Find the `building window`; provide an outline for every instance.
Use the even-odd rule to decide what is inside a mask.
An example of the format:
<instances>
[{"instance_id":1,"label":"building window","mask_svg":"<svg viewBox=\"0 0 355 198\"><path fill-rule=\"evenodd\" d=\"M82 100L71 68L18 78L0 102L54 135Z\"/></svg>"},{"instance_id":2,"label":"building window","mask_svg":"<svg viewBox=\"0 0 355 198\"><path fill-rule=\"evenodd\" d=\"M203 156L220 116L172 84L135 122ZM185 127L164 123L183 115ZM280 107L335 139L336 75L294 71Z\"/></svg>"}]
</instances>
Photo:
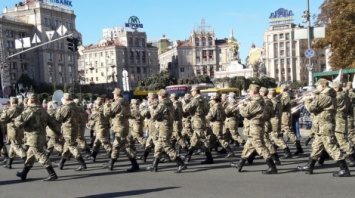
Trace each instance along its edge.
<instances>
[{"instance_id":1,"label":"building window","mask_svg":"<svg viewBox=\"0 0 355 198\"><path fill-rule=\"evenodd\" d=\"M100 78L96 77L96 81L99 81L99 79Z\"/></svg>"},{"instance_id":2,"label":"building window","mask_svg":"<svg viewBox=\"0 0 355 198\"><path fill-rule=\"evenodd\" d=\"M195 46L199 46L199 38L195 38Z\"/></svg>"},{"instance_id":3,"label":"building window","mask_svg":"<svg viewBox=\"0 0 355 198\"><path fill-rule=\"evenodd\" d=\"M68 61L71 62L72 60L72 56L70 55L68 55Z\"/></svg>"},{"instance_id":4,"label":"building window","mask_svg":"<svg viewBox=\"0 0 355 198\"><path fill-rule=\"evenodd\" d=\"M62 72L62 65L59 65L58 67L58 71L61 72Z\"/></svg>"},{"instance_id":5,"label":"building window","mask_svg":"<svg viewBox=\"0 0 355 198\"><path fill-rule=\"evenodd\" d=\"M279 40L284 39L284 34L279 34L279 39L281 39Z\"/></svg>"},{"instance_id":6,"label":"building window","mask_svg":"<svg viewBox=\"0 0 355 198\"><path fill-rule=\"evenodd\" d=\"M143 46L144 48L145 44L145 38L141 38L141 46Z\"/></svg>"},{"instance_id":7,"label":"building window","mask_svg":"<svg viewBox=\"0 0 355 198\"><path fill-rule=\"evenodd\" d=\"M10 38L14 37L13 31L11 30L6 30L6 37L10 37Z\"/></svg>"},{"instance_id":8,"label":"building window","mask_svg":"<svg viewBox=\"0 0 355 198\"><path fill-rule=\"evenodd\" d=\"M70 22L66 22L65 25L67 28L68 29L70 30L71 28L71 23Z\"/></svg>"},{"instance_id":9,"label":"building window","mask_svg":"<svg viewBox=\"0 0 355 198\"><path fill-rule=\"evenodd\" d=\"M52 61L50 60L52 60L52 55L53 57L52 53L48 52L47 55L48 60Z\"/></svg>"},{"instance_id":10,"label":"building window","mask_svg":"<svg viewBox=\"0 0 355 198\"><path fill-rule=\"evenodd\" d=\"M274 65L277 66L278 66L278 60L274 60Z\"/></svg>"},{"instance_id":11,"label":"building window","mask_svg":"<svg viewBox=\"0 0 355 198\"><path fill-rule=\"evenodd\" d=\"M51 76L50 75L48 79L49 83L52 83L53 81L53 77Z\"/></svg>"},{"instance_id":12,"label":"building window","mask_svg":"<svg viewBox=\"0 0 355 198\"><path fill-rule=\"evenodd\" d=\"M202 39L202 46L206 46L206 38L204 36Z\"/></svg>"},{"instance_id":13,"label":"building window","mask_svg":"<svg viewBox=\"0 0 355 198\"><path fill-rule=\"evenodd\" d=\"M72 71L72 66L69 65L68 68L68 72L71 73Z\"/></svg>"},{"instance_id":14,"label":"building window","mask_svg":"<svg viewBox=\"0 0 355 198\"><path fill-rule=\"evenodd\" d=\"M133 46L133 39L131 37L127 40L130 40L128 42L128 46Z\"/></svg>"},{"instance_id":15,"label":"building window","mask_svg":"<svg viewBox=\"0 0 355 198\"><path fill-rule=\"evenodd\" d=\"M208 41L209 46L212 46L213 44L213 40L211 36L210 38L209 36Z\"/></svg>"},{"instance_id":16,"label":"building window","mask_svg":"<svg viewBox=\"0 0 355 198\"><path fill-rule=\"evenodd\" d=\"M141 74L139 73L141 72L140 67L137 67L137 74Z\"/></svg>"},{"instance_id":17,"label":"building window","mask_svg":"<svg viewBox=\"0 0 355 198\"><path fill-rule=\"evenodd\" d=\"M135 38L134 44L135 46L139 46L139 39L137 38Z\"/></svg>"},{"instance_id":18,"label":"building window","mask_svg":"<svg viewBox=\"0 0 355 198\"><path fill-rule=\"evenodd\" d=\"M55 26L60 26L61 25L61 21L59 20L55 20Z\"/></svg>"},{"instance_id":19,"label":"building window","mask_svg":"<svg viewBox=\"0 0 355 198\"><path fill-rule=\"evenodd\" d=\"M277 35L273 35L273 41L277 41L278 40L277 37L278 39Z\"/></svg>"},{"instance_id":20,"label":"building window","mask_svg":"<svg viewBox=\"0 0 355 198\"><path fill-rule=\"evenodd\" d=\"M286 33L286 40L289 40L290 38L290 34L288 33Z\"/></svg>"},{"instance_id":21,"label":"building window","mask_svg":"<svg viewBox=\"0 0 355 198\"><path fill-rule=\"evenodd\" d=\"M283 66L285 61L284 59L279 60L281 61L280 64L281 62L281 66Z\"/></svg>"},{"instance_id":22,"label":"building window","mask_svg":"<svg viewBox=\"0 0 355 198\"><path fill-rule=\"evenodd\" d=\"M48 71L51 72L52 72L52 65L48 64L47 67L48 65Z\"/></svg>"},{"instance_id":23,"label":"building window","mask_svg":"<svg viewBox=\"0 0 355 198\"><path fill-rule=\"evenodd\" d=\"M51 19L47 18L44 18L44 24L48 26L52 25L51 24Z\"/></svg>"}]
</instances>

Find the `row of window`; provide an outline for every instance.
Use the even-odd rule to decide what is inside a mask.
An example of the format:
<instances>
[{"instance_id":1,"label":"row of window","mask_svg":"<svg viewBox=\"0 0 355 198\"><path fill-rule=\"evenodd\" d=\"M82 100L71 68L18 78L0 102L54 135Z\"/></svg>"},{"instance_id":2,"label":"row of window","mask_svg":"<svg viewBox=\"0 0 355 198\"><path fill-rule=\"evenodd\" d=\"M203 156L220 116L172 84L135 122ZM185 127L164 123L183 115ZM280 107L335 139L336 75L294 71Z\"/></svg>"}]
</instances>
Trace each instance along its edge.
<instances>
[{"instance_id":1,"label":"row of window","mask_svg":"<svg viewBox=\"0 0 355 198\"><path fill-rule=\"evenodd\" d=\"M213 44L213 39L212 37L208 37L208 43L207 41L205 37L204 37L200 40L201 39L196 37L195 40L195 46L200 46L201 43L201 46L206 46L207 43L209 45L207 46L212 46Z\"/></svg>"},{"instance_id":2,"label":"row of window","mask_svg":"<svg viewBox=\"0 0 355 198\"><path fill-rule=\"evenodd\" d=\"M57 82L55 83L62 84L64 83L64 77L63 76L59 76L58 78L57 76ZM50 83L54 83L53 80L53 76L49 76L48 78L48 82ZM73 79L71 78L68 79L69 83L68 81L69 84L73 83Z\"/></svg>"},{"instance_id":3,"label":"row of window","mask_svg":"<svg viewBox=\"0 0 355 198\"><path fill-rule=\"evenodd\" d=\"M5 32L5 36L9 38L11 38L15 37L15 32L12 30L6 30ZM19 38L23 38L26 37L27 33L23 32L18 32L18 36Z\"/></svg>"},{"instance_id":4,"label":"row of window","mask_svg":"<svg viewBox=\"0 0 355 198\"><path fill-rule=\"evenodd\" d=\"M141 39L137 38L133 39L134 38L130 37L128 39L128 46L144 47L146 42L145 43L145 38L139 38Z\"/></svg>"},{"instance_id":5,"label":"row of window","mask_svg":"<svg viewBox=\"0 0 355 198\"><path fill-rule=\"evenodd\" d=\"M274 34L273 37L273 41L284 40L290 40L290 33L285 33L287 34L281 33L279 34Z\"/></svg>"},{"instance_id":6,"label":"row of window","mask_svg":"<svg viewBox=\"0 0 355 198\"><path fill-rule=\"evenodd\" d=\"M47 66L48 68L48 72L63 72L63 65L59 65L58 64L57 69L58 70L54 71L53 66L52 64L48 64ZM72 65L68 65L68 72L70 73L74 72L73 71Z\"/></svg>"},{"instance_id":7,"label":"row of window","mask_svg":"<svg viewBox=\"0 0 355 198\"><path fill-rule=\"evenodd\" d=\"M58 28L61 24L62 26L62 21L57 19L44 18L44 19L43 23L48 26L56 26ZM64 22L63 25L69 30L73 29L72 28L72 24L69 22Z\"/></svg>"},{"instance_id":8,"label":"row of window","mask_svg":"<svg viewBox=\"0 0 355 198\"><path fill-rule=\"evenodd\" d=\"M47 60L52 61L54 60L54 56L55 56L53 53L49 52L47 54ZM57 54L57 60L60 61L64 61L64 58L66 54ZM72 55L69 55L68 53L67 57L67 61L71 62L73 59L72 60Z\"/></svg>"}]
</instances>

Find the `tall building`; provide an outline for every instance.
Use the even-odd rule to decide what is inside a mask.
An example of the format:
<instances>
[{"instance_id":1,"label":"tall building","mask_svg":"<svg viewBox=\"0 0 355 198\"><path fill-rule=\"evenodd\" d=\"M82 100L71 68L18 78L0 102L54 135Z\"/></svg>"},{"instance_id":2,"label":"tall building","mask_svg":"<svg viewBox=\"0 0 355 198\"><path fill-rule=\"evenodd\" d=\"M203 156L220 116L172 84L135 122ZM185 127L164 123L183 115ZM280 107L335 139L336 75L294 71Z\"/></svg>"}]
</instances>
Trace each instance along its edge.
<instances>
[{"instance_id":1,"label":"tall building","mask_svg":"<svg viewBox=\"0 0 355 198\"><path fill-rule=\"evenodd\" d=\"M308 71L307 69L308 59L305 55L308 45L307 39L298 39L296 34L302 29L307 29L302 26L292 23L293 19L292 11L281 8L275 12L271 14L270 19L271 26L264 32L264 40L265 58L266 72L267 76L275 78L276 82L287 83L293 81L303 81L308 82ZM315 53L311 60L313 64L313 68L314 72L324 71L326 69L325 50L321 49L314 49Z\"/></svg>"},{"instance_id":2,"label":"tall building","mask_svg":"<svg viewBox=\"0 0 355 198\"><path fill-rule=\"evenodd\" d=\"M17 4L12 8L3 8L3 16L10 18L14 18L20 21L15 29L9 31L13 31L13 39L19 38L27 36L31 38L31 43L32 47L36 45L33 38L37 35L41 43L37 42L38 45L61 37L61 35L73 33L77 35L80 39L81 35L77 32L75 22L76 16L70 6L63 5L62 1L55 3L51 3L51 1L37 0L27 0L26 2ZM71 84L77 77L77 54L67 49L67 42L65 38L30 51L15 57L10 60L10 65L15 65L16 71L21 68L24 73L29 67L32 71L28 73L38 83L43 82L61 84ZM10 48L10 53L15 53L16 49ZM20 60L25 60L24 65L19 65ZM58 31L57 31L59 27L65 27ZM13 76L17 78L19 76Z\"/></svg>"},{"instance_id":3,"label":"tall building","mask_svg":"<svg viewBox=\"0 0 355 198\"><path fill-rule=\"evenodd\" d=\"M103 38L97 45L84 46L83 54L79 59L79 70L85 79L84 84L101 85L109 89L117 87L124 89L124 82L128 81L130 91L137 87L139 81L153 74L159 73L158 56L158 48L151 45L151 43L147 43L147 36L145 32L140 32L136 30L131 30L125 29L124 31L117 34L117 39L112 40ZM128 79L125 80L125 73L126 73Z\"/></svg>"},{"instance_id":4,"label":"tall building","mask_svg":"<svg viewBox=\"0 0 355 198\"><path fill-rule=\"evenodd\" d=\"M102 31L104 40L105 39L112 40L116 40L118 39L118 35L124 32L125 31L124 27L123 27L115 26L117 27L109 28L104 28Z\"/></svg>"},{"instance_id":5,"label":"tall building","mask_svg":"<svg viewBox=\"0 0 355 198\"><path fill-rule=\"evenodd\" d=\"M207 75L214 79L215 72L225 70L227 66L229 66L232 56L229 43L233 43L236 42L232 31L229 39L216 39L214 31L210 26L206 24L204 19L202 19L201 24L197 25L191 33L189 40L180 41L176 41L172 47L158 49L162 52L159 56L160 70L169 70L174 77L181 78L203 75ZM164 42L164 37L160 42L160 43ZM237 58L239 61L239 53Z\"/></svg>"}]
</instances>

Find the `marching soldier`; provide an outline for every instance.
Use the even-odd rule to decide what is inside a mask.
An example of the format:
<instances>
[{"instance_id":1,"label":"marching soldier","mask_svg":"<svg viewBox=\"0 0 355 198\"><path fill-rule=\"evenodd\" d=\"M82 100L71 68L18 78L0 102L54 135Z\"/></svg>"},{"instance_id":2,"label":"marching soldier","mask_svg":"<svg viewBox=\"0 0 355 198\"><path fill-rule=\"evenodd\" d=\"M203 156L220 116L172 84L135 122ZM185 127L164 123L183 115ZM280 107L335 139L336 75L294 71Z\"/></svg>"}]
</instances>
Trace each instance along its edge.
<instances>
[{"instance_id":1,"label":"marching soldier","mask_svg":"<svg viewBox=\"0 0 355 198\"><path fill-rule=\"evenodd\" d=\"M174 109L173 105L169 99L167 99L168 93L163 89L158 91L159 104L153 107L153 111L151 115L153 120L156 122L158 139L155 147L154 160L152 164L147 170L158 172L158 163L161 158L164 150L168 154L171 160L175 160L179 168L174 173L179 173L187 167L184 162L177 153L176 151L171 148L170 143L170 138L172 134L173 123L174 119Z\"/></svg>"},{"instance_id":2,"label":"marching soldier","mask_svg":"<svg viewBox=\"0 0 355 198\"><path fill-rule=\"evenodd\" d=\"M88 122L88 115L83 107L80 103L80 100L78 99L74 99L74 103L77 105L79 113L79 118L78 116L79 124L79 130L77 139L78 145L78 147L85 151L88 157L89 156L91 155L90 149L85 138L86 123Z\"/></svg>"},{"instance_id":3,"label":"marching soldier","mask_svg":"<svg viewBox=\"0 0 355 198\"><path fill-rule=\"evenodd\" d=\"M352 84L352 82L348 82L346 85L346 92L350 100L350 104L349 111L347 115L348 123L348 138L352 145L355 145L355 129L354 125L355 109L355 93Z\"/></svg>"},{"instance_id":4,"label":"marching soldier","mask_svg":"<svg viewBox=\"0 0 355 198\"><path fill-rule=\"evenodd\" d=\"M264 141L264 128L265 104L263 98L259 94L259 86L255 84L251 84L249 87L249 100L246 104L240 103L238 106L240 113L244 118L244 128L243 132L248 138L245 145L241 156L241 160L237 163L232 163L231 165L236 167L240 173L246 161L252 153L256 150L256 152L266 160L269 169L262 171L262 174L276 174L277 170L276 166L271 156L269 151L266 147Z\"/></svg>"},{"instance_id":5,"label":"marching soldier","mask_svg":"<svg viewBox=\"0 0 355 198\"><path fill-rule=\"evenodd\" d=\"M206 117L206 121L210 121L210 126L213 133L216 137L219 142L222 146L228 153L226 157L224 158L229 158L233 156L234 156L234 154L229 145L229 141L226 141L224 137L223 136L223 124L226 118L226 115L225 110L220 102L220 99L215 95L210 98L210 102L212 106L209 111L209 112Z\"/></svg>"},{"instance_id":6,"label":"marching soldier","mask_svg":"<svg viewBox=\"0 0 355 198\"><path fill-rule=\"evenodd\" d=\"M78 108L76 104L72 100L72 96L68 93L64 93L62 99L63 105L58 108L56 112L56 120L61 123L61 129L63 134L64 142L62 157L58 165L61 170L62 170L66 161L70 154L71 154L76 158L80 165L75 171L79 171L87 169L86 164L79 151L77 145L77 139L79 128L79 122L78 120L80 116Z\"/></svg>"},{"instance_id":7,"label":"marching soldier","mask_svg":"<svg viewBox=\"0 0 355 198\"><path fill-rule=\"evenodd\" d=\"M209 106L206 100L200 95L200 91L199 87L193 86L195 87L192 87L191 91L193 98L188 104L184 105L183 109L184 113L189 113L192 117L192 121L193 135L191 138L190 142L190 146L188 154L186 155L185 162L189 162L194 151L199 145L203 147L202 149L205 150L206 160L200 163L205 164L213 164L213 160L212 155L210 150L210 146L207 140L205 129L206 129L206 116L208 112Z\"/></svg>"},{"instance_id":8,"label":"marching soldier","mask_svg":"<svg viewBox=\"0 0 355 198\"><path fill-rule=\"evenodd\" d=\"M96 139L95 137L91 156L94 163L95 162L97 154L99 153L100 146L102 145L110 157L112 150L112 146L109 140L109 117L105 116L104 113L104 108L102 100L98 99L95 102L94 109L89 119L89 122L90 130L94 130Z\"/></svg>"},{"instance_id":9,"label":"marching soldier","mask_svg":"<svg viewBox=\"0 0 355 198\"><path fill-rule=\"evenodd\" d=\"M299 140L297 138L295 134L291 129L291 100L290 96L288 92L288 89L286 85L282 85L280 89L280 100L282 107L281 126L281 134L283 137L283 133L286 133L288 137L295 145L297 150L294 154L294 155L298 155L303 153L303 150Z\"/></svg>"},{"instance_id":10,"label":"marching soldier","mask_svg":"<svg viewBox=\"0 0 355 198\"><path fill-rule=\"evenodd\" d=\"M182 104L178 99L177 95L173 93L173 94L170 95L171 102L173 103L174 111L174 112L173 131L171 139L172 148L176 149L175 148L176 141L178 143L180 148L179 151L184 148L186 152L188 152L188 148L183 138L182 137L181 130L182 132L182 123L183 113Z\"/></svg>"},{"instance_id":11,"label":"marching soldier","mask_svg":"<svg viewBox=\"0 0 355 198\"><path fill-rule=\"evenodd\" d=\"M58 139L58 138L55 132L48 126L46 128L46 134L49 139L47 143L47 157L49 157L52 153L55 148L60 153L64 152L63 151L63 143L62 139ZM60 128L60 124L59 122L55 120L56 109L54 109L54 107L53 102L48 102L47 107L47 111L48 115L55 121L53 121L55 125L59 128Z\"/></svg>"},{"instance_id":12,"label":"marching soldier","mask_svg":"<svg viewBox=\"0 0 355 198\"><path fill-rule=\"evenodd\" d=\"M341 150L345 152L349 157L350 161L349 166L355 166L355 154L354 150L353 145L349 142L347 134L347 112L351 109L350 106L350 101L347 95L342 89L342 83L338 82L333 82L333 84L332 85L337 94L336 97L337 105L336 105L335 126L335 136L339 146Z\"/></svg>"},{"instance_id":13,"label":"marching soldier","mask_svg":"<svg viewBox=\"0 0 355 198\"><path fill-rule=\"evenodd\" d=\"M3 111L1 115L1 122L6 123L7 129L7 136L10 143L10 148L8 154L9 158L6 165L4 165L4 167L10 169L12 168L12 164L15 156L18 155L21 159L26 160L26 153L23 147L22 148L22 143L24 136L23 128L22 127L18 128L14 125L15 118L21 114L21 109L18 105L18 98L14 97L10 97L10 107L6 110ZM0 140L3 141L3 139Z\"/></svg>"},{"instance_id":14,"label":"marching soldier","mask_svg":"<svg viewBox=\"0 0 355 198\"><path fill-rule=\"evenodd\" d=\"M324 148L334 160L337 161L340 168L340 172L332 174L335 177L349 177L350 173L343 155L340 150L337 144L336 138L334 133L335 127L336 100L336 92L328 86L328 80L320 78L317 82L317 90L320 91L319 96L313 99L310 97L304 97L306 109L316 117L316 122L313 121L312 125L314 128L315 135L315 139L312 144L312 150L310 155L308 164L304 166L297 166L298 170L304 171L308 174L313 174L314 166L321 153Z\"/></svg>"},{"instance_id":15,"label":"marching soldier","mask_svg":"<svg viewBox=\"0 0 355 198\"><path fill-rule=\"evenodd\" d=\"M145 117L141 116L139 108L140 101L136 99L131 99L131 108L130 106L131 115L130 120L129 118L131 137L132 143L132 146L134 146L136 140L144 147L146 143L146 140L143 135L143 124L144 118Z\"/></svg>"},{"instance_id":16,"label":"marching soldier","mask_svg":"<svg viewBox=\"0 0 355 198\"><path fill-rule=\"evenodd\" d=\"M183 110L182 126L182 130L181 134L184 141L185 142L190 142L190 140L193 134L192 125L191 116L189 112L184 112ZM191 95L192 94L186 93L182 99L182 108L184 109L185 106L190 102L192 97Z\"/></svg>"},{"instance_id":17,"label":"marching soldier","mask_svg":"<svg viewBox=\"0 0 355 198\"><path fill-rule=\"evenodd\" d=\"M103 166L112 171L114 164L117 160L119 156L120 149L122 146L125 147L125 152L130 161L132 165L131 169L127 169L127 172L132 172L140 170L139 166L135 158L136 156L135 152L130 146L128 137L129 131L129 118L131 115L129 104L129 102L123 98L122 90L116 87L113 92L114 98L114 102L110 104L105 104L104 115L112 118L112 130L115 135L112 151L111 157L108 163Z\"/></svg>"},{"instance_id":18,"label":"marching soldier","mask_svg":"<svg viewBox=\"0 0 355 198\"><path fill-rule=\"evenodd\" d=\"M30 147L27 151L27 158L25 162L24 167L22 172L17 172L17 176L21 178L22 180L26 180L28 173L32 167L35 160L42 164L46 169L49 175L44 181L50 181L55 180L58 178L51 164L50 160L46 156L46 154L43 148L45 144L46 135L45 128L47 125L52 128L52 129L59 138L61 137L60 130L54 123L54 121L42 107L42 106L36 104L37 100L37 95L31 93L28 98L28 105L24 111L15 119L15 127L19 128L22 127L27 134L27 145Z\"/></svg>"}]
</instances>

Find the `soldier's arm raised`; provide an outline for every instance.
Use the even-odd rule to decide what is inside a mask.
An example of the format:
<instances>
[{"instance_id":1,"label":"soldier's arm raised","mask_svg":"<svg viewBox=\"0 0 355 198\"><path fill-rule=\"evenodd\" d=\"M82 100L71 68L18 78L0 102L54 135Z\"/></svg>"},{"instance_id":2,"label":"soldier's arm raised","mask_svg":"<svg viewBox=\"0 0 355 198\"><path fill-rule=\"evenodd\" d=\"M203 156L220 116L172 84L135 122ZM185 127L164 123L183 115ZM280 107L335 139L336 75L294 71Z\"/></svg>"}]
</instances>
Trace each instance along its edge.
<instances>
[{"instance_id":1,"label":"soldier's arm raised","mask_svg":"<svg viewBox=\"0 0 355 198\"><path fill-rule=\"evenodd\" d=\"M158 105L154 110L153 108L152 114L152 116L151 114L153 120L158 120L163 114L163 112L164 108L160 105Z\"/></svg>"},{"instance_id":2,"label":"soldier's arm raised","mask_svg":"<svg viewBox=\"0 0 355 198\"><path fill-rule=\"evenodd\" d=\"M17 117L15 119L14 125L17 127L21 127L27 124L30 119L33 115L33 112L27 110L26 112L26 110L23 112Z\"/></svg>"},{"instance_id":3,"label":"soldier's arm raised","mask_svg":"<svg viewBox=\"0 0 355 198\"><path fill-rule=\"evenodd\" d=\"M239 108L240 114L245 118L249 119L253 117L257 114L261 112L259 111L262 111L262 105L258 104L260 103L253 102L249 102L246 106L243 106Z\"/></svg>"}]
</instances>

